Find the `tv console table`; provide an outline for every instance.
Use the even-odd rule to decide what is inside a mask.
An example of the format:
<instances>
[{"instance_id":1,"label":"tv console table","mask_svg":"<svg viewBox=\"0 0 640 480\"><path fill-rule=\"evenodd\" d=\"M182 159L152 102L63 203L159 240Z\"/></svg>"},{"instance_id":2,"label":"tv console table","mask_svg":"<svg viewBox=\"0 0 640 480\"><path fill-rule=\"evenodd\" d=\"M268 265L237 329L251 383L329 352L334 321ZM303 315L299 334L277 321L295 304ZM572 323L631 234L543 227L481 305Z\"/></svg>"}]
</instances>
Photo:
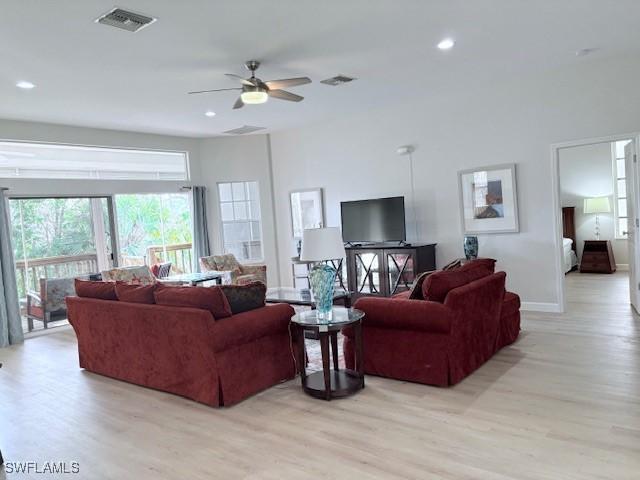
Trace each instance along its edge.
<instances>
[{"instance_id":1,"label":"tv console table","mask_svg":"<svg viewBox=\"0 0 640 480\"><path fill-rule=\"evenodd\" d=\"M348 289L356 295L367 295L390 296L409 289L417 276L424 271L436 270L435 253L436 244L412 244L411 246L394 244L375 244L360 246L345 246Z\"/></svg>"}]
</instances>

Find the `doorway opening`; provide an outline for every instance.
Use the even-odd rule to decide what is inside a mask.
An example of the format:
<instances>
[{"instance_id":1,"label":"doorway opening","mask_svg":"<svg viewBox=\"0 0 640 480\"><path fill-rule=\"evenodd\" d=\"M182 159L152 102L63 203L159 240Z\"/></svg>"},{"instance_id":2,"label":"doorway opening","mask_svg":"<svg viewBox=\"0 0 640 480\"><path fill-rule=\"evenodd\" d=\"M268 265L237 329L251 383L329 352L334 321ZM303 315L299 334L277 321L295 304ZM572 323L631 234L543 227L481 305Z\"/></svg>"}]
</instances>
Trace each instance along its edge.
<instances>
[{"instance_id":1,"label":"doorway opening","mask_svg":"<svg viewBox=\"0 0 640 480\"><path fill-rule=\"evenodd\" d=\"M638 206L637 170L635 162L636 135L623 135L562 144L553 146L553 171L555 175L554 202L556 209L556 256L558 276L558 289L561 311L566 310L569 303L589 300L587 295L605 295L615 302L629 303L637 309L637 258L636 214Z\"/></svg>"}]
</instances>

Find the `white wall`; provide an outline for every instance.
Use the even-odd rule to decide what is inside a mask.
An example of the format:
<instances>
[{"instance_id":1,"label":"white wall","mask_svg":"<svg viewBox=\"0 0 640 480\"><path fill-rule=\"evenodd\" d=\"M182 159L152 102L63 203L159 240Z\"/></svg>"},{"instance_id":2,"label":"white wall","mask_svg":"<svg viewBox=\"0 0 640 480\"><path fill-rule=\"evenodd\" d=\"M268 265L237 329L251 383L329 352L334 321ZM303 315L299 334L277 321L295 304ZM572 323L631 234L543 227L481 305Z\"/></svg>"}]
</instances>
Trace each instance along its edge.
<instances>
[{"instance_id":1,"label":"white wall","mask_svg":"<svg viewBox=\"0 0 640 480\"><path fill-rule=\"evenodd\" d=\"M558 142L640 130L640 91L635 80L640 72L640 61L634 57L605 62L577 62L574 68L546 72L508 84L501 83L497 72L494 84L437 100L417 98L413 103L377 110L373 102L362 115L345 118L336 117L332 122L271 134L281 269L284 282L290 283L288 262L291 245L288 213L288 191L298 188L325 187L328 225L339 225L339 202L343 200L397 194L409 195L408 158L395 155L396 146L409 144L417 146L414 155L420 240L438 242L437 259L440 266L463 254L458 196L457 171L473 167L513 162L517 164L520 217L520 234L480 235L480 255L498 258L498 267L508 272L508 288L520 294L523 300L541 308L557 308L554 220L552 203L550 145Z\"/></svg>"},{"instance_id":2,"label":"white wall","mask_svg":"<svg viewBox=\"0 0 640 480\"><path fill-rule=\"evenodd\" d=\"M584 198L609 196L613 211L613 165L611 143L600 143L596 144L561 149L559 156L561 203L562 207L575 207L575 217L577 252L578 258L581 258L585 240L594 239L595 215L583 213ZM615 239L615 221L613 212L599 215L601 239L611 241L615 259L618 265L628 265L628 250L627 241L623 239Z\"/></svg>"},{"instance_id":3,"label":"white wall","mask_svg":"<svg viewBox=\"0 0 640 480\"><path fill-rule=\"evenodd\" d=\"M0 120L0 140L30 141L113 147L163 149L188 152L192 178L199 176L199 149L200 143L198 139L89 128L6 120ZM191 184L190 182L154 181L78 180L42 179L8 179L0 178L0 186L10 188L10 195L74 195L91 194L102 195L116 193L130 193L175 192L182 186Z\"/></svg>"},{"instance_id":4,"label":"white wall","mask_svg":"<svg viewBox=\"0 0 640 480\"><path fill-rule=\"evenodd\" d=\"M259 181L264 256L267 267L267 274L269 286L278 286L280 282L279 275L274 212L272 206L273 195L271 181L271 174L269 152L269 139L267 135L252 135L240 137L225 137L202 140L200 154L201 161L200 168L200 175L192 178L195 184L208 186L208 208L210 219L210 237L215 252L223 251L222 238L219 226L219 208L217 198L217 183L235 181Z\"/></svg>"}]
</instances>

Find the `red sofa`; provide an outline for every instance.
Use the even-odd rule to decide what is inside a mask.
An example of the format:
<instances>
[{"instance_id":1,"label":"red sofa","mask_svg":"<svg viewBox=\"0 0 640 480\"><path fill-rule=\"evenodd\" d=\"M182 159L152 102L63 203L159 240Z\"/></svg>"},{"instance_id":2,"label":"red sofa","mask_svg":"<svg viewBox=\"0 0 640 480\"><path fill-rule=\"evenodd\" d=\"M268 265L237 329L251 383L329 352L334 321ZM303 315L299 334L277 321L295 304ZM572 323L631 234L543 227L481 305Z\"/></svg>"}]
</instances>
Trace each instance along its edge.
<instances>
[{"instance_id":1,"label":"red sofa","mask_svg":"<svg viewBox=\"0 0 640 480\"><path fill-rule=\"evenodd\" d=\"M358 299L354 306L366 313L363 323L364 371L368 374L433 385L446 386L456 384L479 367L501 348L517 340L520 329L519 296L505 291L506 274L502 272L492 273L493 263L488 268L485 264L472 262L457 270L432 274L422 287L426 298L433 297L433 301L408 299L405 295L394 298L366 297ZM348 368L354 368L354 333L349 327L343 330L345 359Z\"/></svg>"},{"instance_id":2,"label":"red sofa","mask_svg":"<svg viewBox=\"0 0 640 480\"><path fill-rule=\"evenodd\" d=\"M132 383L183 396L211 406L229 406L271 386L294 377L296 373L288 326L294 311L289 305L279 304L259 308L218 320L207 310L202 309L89 298L67 297L68 319L77 334L80 367L90 371Z\"/></svg>"}]
</instances>

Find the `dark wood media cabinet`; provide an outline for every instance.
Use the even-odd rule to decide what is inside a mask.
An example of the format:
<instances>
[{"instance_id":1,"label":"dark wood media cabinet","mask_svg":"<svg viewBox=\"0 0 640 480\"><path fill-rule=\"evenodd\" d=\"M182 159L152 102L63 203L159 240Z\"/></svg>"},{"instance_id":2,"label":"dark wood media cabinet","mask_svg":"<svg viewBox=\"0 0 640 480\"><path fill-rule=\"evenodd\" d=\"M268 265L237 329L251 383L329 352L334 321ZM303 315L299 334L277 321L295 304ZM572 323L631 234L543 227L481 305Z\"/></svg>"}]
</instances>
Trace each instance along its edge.
<instances>
[{"instance_id":1,"label":"dark wood media cabinet","mask_svg":"<svg viewBox=\"0 0 640 480\"><path fill-rule=\"evenodd\" d=\"M436 269L435 252L436 244L414 244L410 245L376 244L363 246L346 246L346 268L348 288L355 296L366 295L391 296L409 289L419 273Z\"/></svg>"}]
</instances>

